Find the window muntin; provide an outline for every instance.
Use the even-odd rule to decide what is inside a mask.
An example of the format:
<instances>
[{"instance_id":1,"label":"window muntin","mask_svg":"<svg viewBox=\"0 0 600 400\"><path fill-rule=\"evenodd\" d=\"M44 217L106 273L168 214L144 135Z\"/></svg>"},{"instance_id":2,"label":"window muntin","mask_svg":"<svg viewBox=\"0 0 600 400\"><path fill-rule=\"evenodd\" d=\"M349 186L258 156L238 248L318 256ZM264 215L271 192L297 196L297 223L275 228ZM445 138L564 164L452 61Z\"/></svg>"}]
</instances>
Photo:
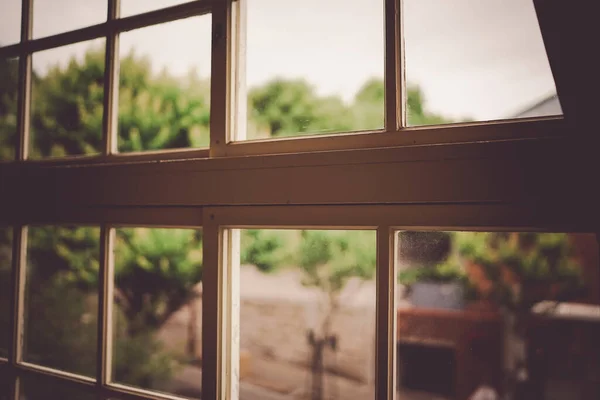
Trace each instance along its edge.
<instances>
[{"instance_id":1,"label":"window muntin","mask_svg":"<svg viewBox=\"0 0 600 400\"><path fill-rule=\"evenodd\" d=\"M561 116L562 112L532 1L515 0L483 2L468 0L445 1L441 0L404 0L403 5L407 92L407 121L409 126L434 125L458 122L483 121L529 117Z\"/></svg>"},{"instance_id":2,"label":"window muntin","mask_svg":"<svg viewBox=\"0 0 600 400\"><path fill-rule=\"evenodd\" d=\"M92 378L96 376L98 319L98 291L100 247L100 229L96 227L80 226L32 226L27 229L27 267L25 293L23 352L23 361L29 363L51 368Z\"/></svg>"},{"instance_id":3,"label":"window muntin","mask_svg":"<svg viewBox=\"0 0 600 400\"><path fill-rule=\"evenodd\" d=\"M5 0L2 5L2 13L0 16L0 47L17 43L20 41L21 13L21 0Z\"/></svg>"},{"instance_id":4,"label":"window muntin","mask_svg":"<svg viewBox=\"0 0 600 400\"><path fill-rule=\"evenodd\" d=\"M211 55L210 51L211 23L211 15L207 14L174 21L122 33L120 37L120 49L118 147L119 152L134 152L180 148L190 148L207 147L209 143ZM182 39L187 38L194 38L194 51L189 49L189 44Z\"/></svg>"},{"instance_id":5,"label":"window muntin","mask_svg":"<svg viewBox=\"0 0 600 400\"><path fill-rule=\"evenodd\" d=\"M33 38L35 39L53 35L105 22L107 18L107 5L109 0L80 1L78 0L33 0Z\"/></svg>"},{"instance_id":6,"label":"window muntin","mask_svg":"<svg viewBox=\"0 0 600 400\"><path fill-rule=\"evenodd\" d=\"M231 294L239 297L239 355L239 400L251 399L258 388L264 396L277 395L287 398L343 398L372 399L374 395L375 330L376 278L376 236L374 231L343 230L279 230L255 228L241 231L239 293Z\"/></svg>"},{"instance_id":7,"label":"window muntin","mask_svg":"<svg viewBox=\"0 0 600 400\"><path fill-rule=\"evenodd\" d=\"M240 32L244 37L240 55L246 67L244 72L247 94L240 93L241 101L247 101L247 129L237 133L237 139L259 139L314 134L333 133L384 129L384 26L383 1L369 1L365 0L320 2L313 0L299 4L288 3L271 0L242 0L246 9L245 31Z\"/></svg>"},{"instance_id":8,"label":"window muntin","mask_svg":"<svg viewBox=\"0 0 600 400\"><path fill-rule=\"evenodd\" d=\"M19 67L19 58L0 58L0 161L12 161L15 157L15 153L16 141L18 136L17 131L18 71Z\"/></svg>"},{"instance_id":9,"label":"window muntin","mask_svg":"<svg viewBox=\"0 0 600 400\"><path fill-rule=\"evenodd\" d=\"M102 134L104 103L105 39L96 39L66 46L34 53L32 56L33 72L31 87L31 116L29 157L35 159L100 154L102 150Z\"/></svg>"},{"instance_id":10,"label":"window muntin","mask_svg":"<svg viewBox=\"0 0 600 400\"><path fill-rule=\"evenodd\" d=\"M54 397L66 400L97 400L98 397L86 390L56 382L56 380L52 380L44 377L35 376L35 377L26 376L20 379L19 387L20 389L20 397L16 400L40 400L48 398L49 394Z\"/></svg>"},{"instance_id":11,"label":"window muntin","mask_svg":"<svg viewBox=\"0 0 600 400\"><path fill-rule=\"evenodd\" d=\"M112 321L112 382L192 398L200 398L201 391L202 327L202 230L188 229L127 227L115 229L114 244L114 295Z\"/></svg>"},{"instance_id":12,"label":"window muntin","mask_svg":"<svg viewBox=\"0 0 600 400\"><path fill-rule=\"evenodd\" d=\"M10 314L11 300L10 295L12 263L13 231L11 227L0 227L0 358L8 358L10 344L9 341L9 331L11 328Z\"/></svg>"}]
</instances>

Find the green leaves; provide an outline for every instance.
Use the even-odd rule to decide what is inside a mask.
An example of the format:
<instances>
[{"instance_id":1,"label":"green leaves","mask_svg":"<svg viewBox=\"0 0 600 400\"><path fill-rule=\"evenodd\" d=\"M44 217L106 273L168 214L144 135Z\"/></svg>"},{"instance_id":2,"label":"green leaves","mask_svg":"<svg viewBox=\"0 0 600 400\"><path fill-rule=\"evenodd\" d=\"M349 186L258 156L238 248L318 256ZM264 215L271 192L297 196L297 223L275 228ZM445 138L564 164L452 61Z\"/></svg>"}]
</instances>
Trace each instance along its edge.
<instances>
[{"instance_id":1,"label":"green leaves","mask_svg":"<svg viewBox=\"0 0 600 400\"><path fill-rule=\"evenodd\" d=\"M308 286L315 286L328 293L335 294L342 290L349 279L356 277L367 280L374 278L376 267L376 244L375 233L371 231L314 231L306 230L301 233L301 242L298 253L298 266L303 270L305 277L304 284Z\"/></svg>"},{"instance_id":2,"label":"green leaves","mask_svg":"<svg viewBox=\"0 0 600 400\"><path fill-rule=\"evenodd\" d=\"M137 329L158 328L174 312L191 298L195 286L202 278L202 238L196 231L188 229L136 228L119 228L117 232L117 239L115 245L115 286L119 293L120 306L128 319L134 321L132 334L137 334Z\"/></svg>"},{"instance_id":3,"label":"green leaves","mask_svg":"<svg viewBox=\"0 0 600 400\"><path fill-rule=\"evenodd\" d=\"M241 263L254 265L263 272L271 272L290 261L291 257L289 235L286 235L284 231L277 231L267 230L251 229L249 230L244 230L242 235L241 252Z\"/></svg>"}]
</instances>

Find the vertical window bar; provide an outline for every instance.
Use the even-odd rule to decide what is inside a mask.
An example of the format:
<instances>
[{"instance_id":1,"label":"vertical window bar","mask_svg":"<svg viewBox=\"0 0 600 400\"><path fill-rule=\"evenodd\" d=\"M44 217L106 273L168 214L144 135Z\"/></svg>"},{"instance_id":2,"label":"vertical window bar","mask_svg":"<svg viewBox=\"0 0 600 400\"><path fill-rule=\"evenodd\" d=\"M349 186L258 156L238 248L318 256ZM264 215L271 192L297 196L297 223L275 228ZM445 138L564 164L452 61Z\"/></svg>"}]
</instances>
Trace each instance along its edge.
<instances>
[{"instance_id":1,"label":"vertical window bar","mask_svg":"<svg viewBox=\"0 0 600 400\"><path fill-rule=\"evenodd\" d=\"M232 21L232 0L217 0L213 6L212 15L212 40L211 63L210 132L210 156L224 155L228 138L230 137L231 123L231 75Z\"/></svg>"},{"instance_id":2,"label":"vertical window bar","mask_svg":"<svg viewBox=\"0 0 600 400\"><path fill-rule=\"evenodd\" d=\"M223 389L223 372L222 363L225 359L223 356L221 347L223 343L221 324L223 317L223 308L221 304L221 300L224 278L221 273L221 267L223 259L223 239L219 231L219 227L214 223L215 214L205 208L203 228L203 272L202 277L203 283L202 306L202 400L209 400L226 399L221 395L226 392Z\"/></svg>"},{"instance_id":3,"label":"vertical window bar","mask_svg":"<svg viewBox=\"0 0 600 400\"><path fill-rule=\"evenodd\" d=\"M404 68L403 35L403 28L401 11L402 7L402 0L385 0L385 127L386 131L396 131L406 126L406 114L404 97Z\"/></svg>"},{"instance_id":4,"label":"vertical window bar","mask_svg":"<svg viewBox=\"0 0 600 400\"><path fill-rule=\"evenodd\" d=\"M17 114L17 143L16 154L17 160L23 160L28 159L30 122L31 81L32 67L32 55L22 50L19 59L18 105ZM20 45L23 50L25 48L24 43L30 40L32 35L32 16L33 0L22 0L22 7L21 32L21 41Z\"/></svg>"},{"instance_id":5,"label":"vertical window bar","mask_svg":"<svg viewBox=\"0 0 600 400\"><path fill-rule=\"evenodd\" d=\"M22 358L23 313L24 307L24 299L26 268L27 230L27 226L16 226L13 231L13 244L12 261L11 284L11 294L10 321L8 358L9 362L8 368L13 374L15 371L16 365L21 362ZM19 386L17 376L12 374L13 380L11 384L15 400L19 398Z\"/></svg>"},{"instance_id":6,"label":"vertical window bar","mask_svg":"<svg viewBox=\"0 0 600 400\"><path fill-rule=\"evenodd\" d=\"M96 371L97 387L104 387L110 380L112 348L112 310L113 288L113 254L114 230L109 227L104 225L101 230L100 245L99 272L99 288L97 351L97 367Z\"/></svg>"},{"instance_id":7,"label":"vertical window bar","mask_svg":"<svg viewBox=\"0 0 600 400\"><path fill-rule=\"evenodd\" d=\"M394 250L395 236L389 226L378 227L377 234L377 278L376 339L376 400L395 400L396 375L395 358L396 306L395 301L396 277L395 254Z\"/></svg>"},{"instance_id":8,"label":"vertical window bar","mask_svg":"<svg viewBox=\"0 0 600 400\"><path fill-rule=\"evenodd\" d=\"M118 57L119 51L119 33L111 30L106 37L105 56L104 84L103 127L103 143L102 150L104 155L109 155L117 152L117 132L119 80L119 61ZM107 20L109 24L120 17L120 0L109 0Z\"/></svg>"}]
</instances>

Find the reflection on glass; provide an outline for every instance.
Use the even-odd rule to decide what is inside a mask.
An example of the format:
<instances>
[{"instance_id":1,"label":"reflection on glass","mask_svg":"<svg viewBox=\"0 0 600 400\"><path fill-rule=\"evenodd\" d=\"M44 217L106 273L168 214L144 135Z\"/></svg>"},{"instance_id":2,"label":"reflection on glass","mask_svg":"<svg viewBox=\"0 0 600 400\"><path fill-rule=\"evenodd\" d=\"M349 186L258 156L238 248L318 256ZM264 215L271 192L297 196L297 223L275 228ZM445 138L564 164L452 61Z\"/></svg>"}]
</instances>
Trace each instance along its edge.
<instances>
[{"instance_id":1,"label":"reflection on glass","mask_svg":"<svg viewBox=\"0 0 600 400\"><path fill-rule=\"evenodd\" d=\"M33 39L48 36L49 36L98 24L105 22L107 18L107 0L95 0L91 1L71 0L35 0L33 3Z\"/></svg>"},{"instance_id":2,"label":"reflection on glass","mask_svg":"<svg viewBox=\"0 0 600 400\"><path fill-rule=\"evenodd\" d=\"M255 139L312 134L382 129L384 124L384 30L383 1L359 0L309 0L301 2L284 2L277 0L247 0L247 16L246 77L248 89L248 119L246 139Z\"/></svg>"},{"instance_id":3,"label":"reflection on glass","mask_svg":"<svg viewBox=\"0 0 600 400\"><path fill-rule=\"evenodd\" d=\"M407 100L409 125L428 125L467 121L479 121L562 114L532 0L492 0L488 1L468 0L407 0L403 3L405 41L406 76L409 86Z\"/></svg>"},{"instance_id":4,"label":"reflection on glass","mask_svg":"<svg viewBox=\"0 0 600 400\"><path fill-rule=\"evenodd\" d=\"M120 17L126 17L138 14L156 10L188 2L191 0L123 0L119 3L121 4Z\"/></svg>"},{"instance_id":5,"label":"reflection on glass","mask_svg":"<svg viewBox=\"0 0 600 400\"><path fill-rule=\"evenodd\" d=\"M54 157L97 154L101 152L102 136L104 69L105 59L104 38L92 41L84 42L35 53L32 57L33 68L31 118L30 157L34 159Z\"/></svg>"},{"instance_id":6,"label":"reflection on glass","mask_svg":"<svg viewBox=\"0 0 600 400\"><path fill-rule=\"evenodd\" d=\"M4 59L0 58L0 161L5 161L14 160L17 134L17 100L18 92L18 58L14 58Z\"/></svg>"},{"instance_id":7,"label":"reflection on glass","mask_svg":"<svg viewBox=\"0 0 600 400\"><path fill-rule=\"evenodd\" d=\"M112 377L115 382L200 399L201 390L202 282L202 231L185 229L141 228L121 228L116 230L116 239L114 249L115 278L114 282L113 371Z\"/></svg>"},{"instance_id":8,"label":"reflection on glass","mask_svg":"<svg viewBox=\"0 0 600 400\"><path fill-rule=\"evenodd\" d=\"M97 400L101 398L84 390L70 385L62 384L44 377L31 377L27 376L20 379L20 393L19 400L46 400L50 398L54 399L69 400Z\"/></svg>"},{"instance_id":9,"label":"reflection on glass","mask_svg":"<svg viewBox=\"0 0 600 400\"><path fill-rule=\"evenodd\" d=\"M241 234L240 301L240 400L259 398L300 399L374 399L376 272L376 237L374 231L244 230Z\"/></svg>"},{"instance_id":10,"label":"reflection on glass","mask_svg":"<svg viewBox=\"0 0 600 400\"><path fill-rule=\"evenodd\" d=\"M0 227L0 358L5 358L8 356L9 340L9 329L12 326L9 319L10 315L10 306L12 254L12 228L6 227Z\"/></svg>"},{"instance_id":11,"label":"reflection on glass","mask_svg":"<svg viewBox=\"0 0 600 400\"><path fill-rule=\"evenodd\" d=\"M14 44L20 41L21 15L21 0L3 0L2 5L2 13L0 13L0 47Z\"/></svg>"},{"instance_id":12,"label":"reflection on glass","mask_svg":"<svg viewBox=\"0 0 600 400\"><path fill-rule=\"evenodd\" d=\"M120 44L120 76L118 146L119 151L124 152L196 147L207 147L209 142L210 100L210 73L211 15L203 15L122 33ZM194 38L191 48L189 38Z\"/></svg>"},{"instance_id":13,"label":"reflection on glass","mask_svg":"<svg viewBox=\"0 0 600 400\"><path fill-rule=\"evenodd\" d=\"M574 233L456 232L432 232L404 231L398 233L397 256L399 292L397 300L398 386L399 398L440 399L476 399L485 392L501 394L507 399L588 400L599 398L600 348L596 344L600 329L600 268L598 247L595 235Z\"/></svg>"},{"instance_id":14,"label":"reflection on glass","mask_svg":"<svg viewBox=\"0 0 600 400\"><path fill-rule=\"evenodd\" d=\"M27 261L27 269L25 299L23 355L24 361L68 372L94 377L96 368L99 251L100 229L93 227L71 227L45 226L28 228Z\"/></svg>"}]
</instances>

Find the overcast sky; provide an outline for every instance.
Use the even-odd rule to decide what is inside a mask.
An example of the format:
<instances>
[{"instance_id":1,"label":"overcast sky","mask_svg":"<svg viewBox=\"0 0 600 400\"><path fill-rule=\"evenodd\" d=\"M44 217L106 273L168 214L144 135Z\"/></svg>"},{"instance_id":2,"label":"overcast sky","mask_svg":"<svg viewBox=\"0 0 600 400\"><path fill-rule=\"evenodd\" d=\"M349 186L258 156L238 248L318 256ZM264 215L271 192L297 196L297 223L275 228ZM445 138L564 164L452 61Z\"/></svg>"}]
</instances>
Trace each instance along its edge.
<instances>
[{"instance_id":1,"label":"overcast sky","mask_svg":"<svg viewBox=\"0 0 600 400\"><path fill-rule=\"evenodd\" d=\"M404 0L406 74L409 81L419 84L424 90L428 109L451 117L468 117L476 119L490 119L506 117L554 92L554 85L531 0ZM349 101L364 81L372 77L383 77L384 55L383 0L248 0L247 55L247 81L250 86L259 84L276 76L291 78L302 77L314 84L320 94L337 94ZM184 74L194 66L202 76L210 75L210 15L122 34L121 51L125 54L132 49L151 58L156 69L168 68L174 74ZM102 22L106 19L107 0L34 0L34 37L41 37ZM15 43L19 38L20 0L1 0L0 25L0 44ZM43 73L48 67L72 56L81 57L90 43L82 43L34 55L34 69ZM121 15L125 16L185 2L181 0L122 0Z\"/></svg>"}]
</instances>

